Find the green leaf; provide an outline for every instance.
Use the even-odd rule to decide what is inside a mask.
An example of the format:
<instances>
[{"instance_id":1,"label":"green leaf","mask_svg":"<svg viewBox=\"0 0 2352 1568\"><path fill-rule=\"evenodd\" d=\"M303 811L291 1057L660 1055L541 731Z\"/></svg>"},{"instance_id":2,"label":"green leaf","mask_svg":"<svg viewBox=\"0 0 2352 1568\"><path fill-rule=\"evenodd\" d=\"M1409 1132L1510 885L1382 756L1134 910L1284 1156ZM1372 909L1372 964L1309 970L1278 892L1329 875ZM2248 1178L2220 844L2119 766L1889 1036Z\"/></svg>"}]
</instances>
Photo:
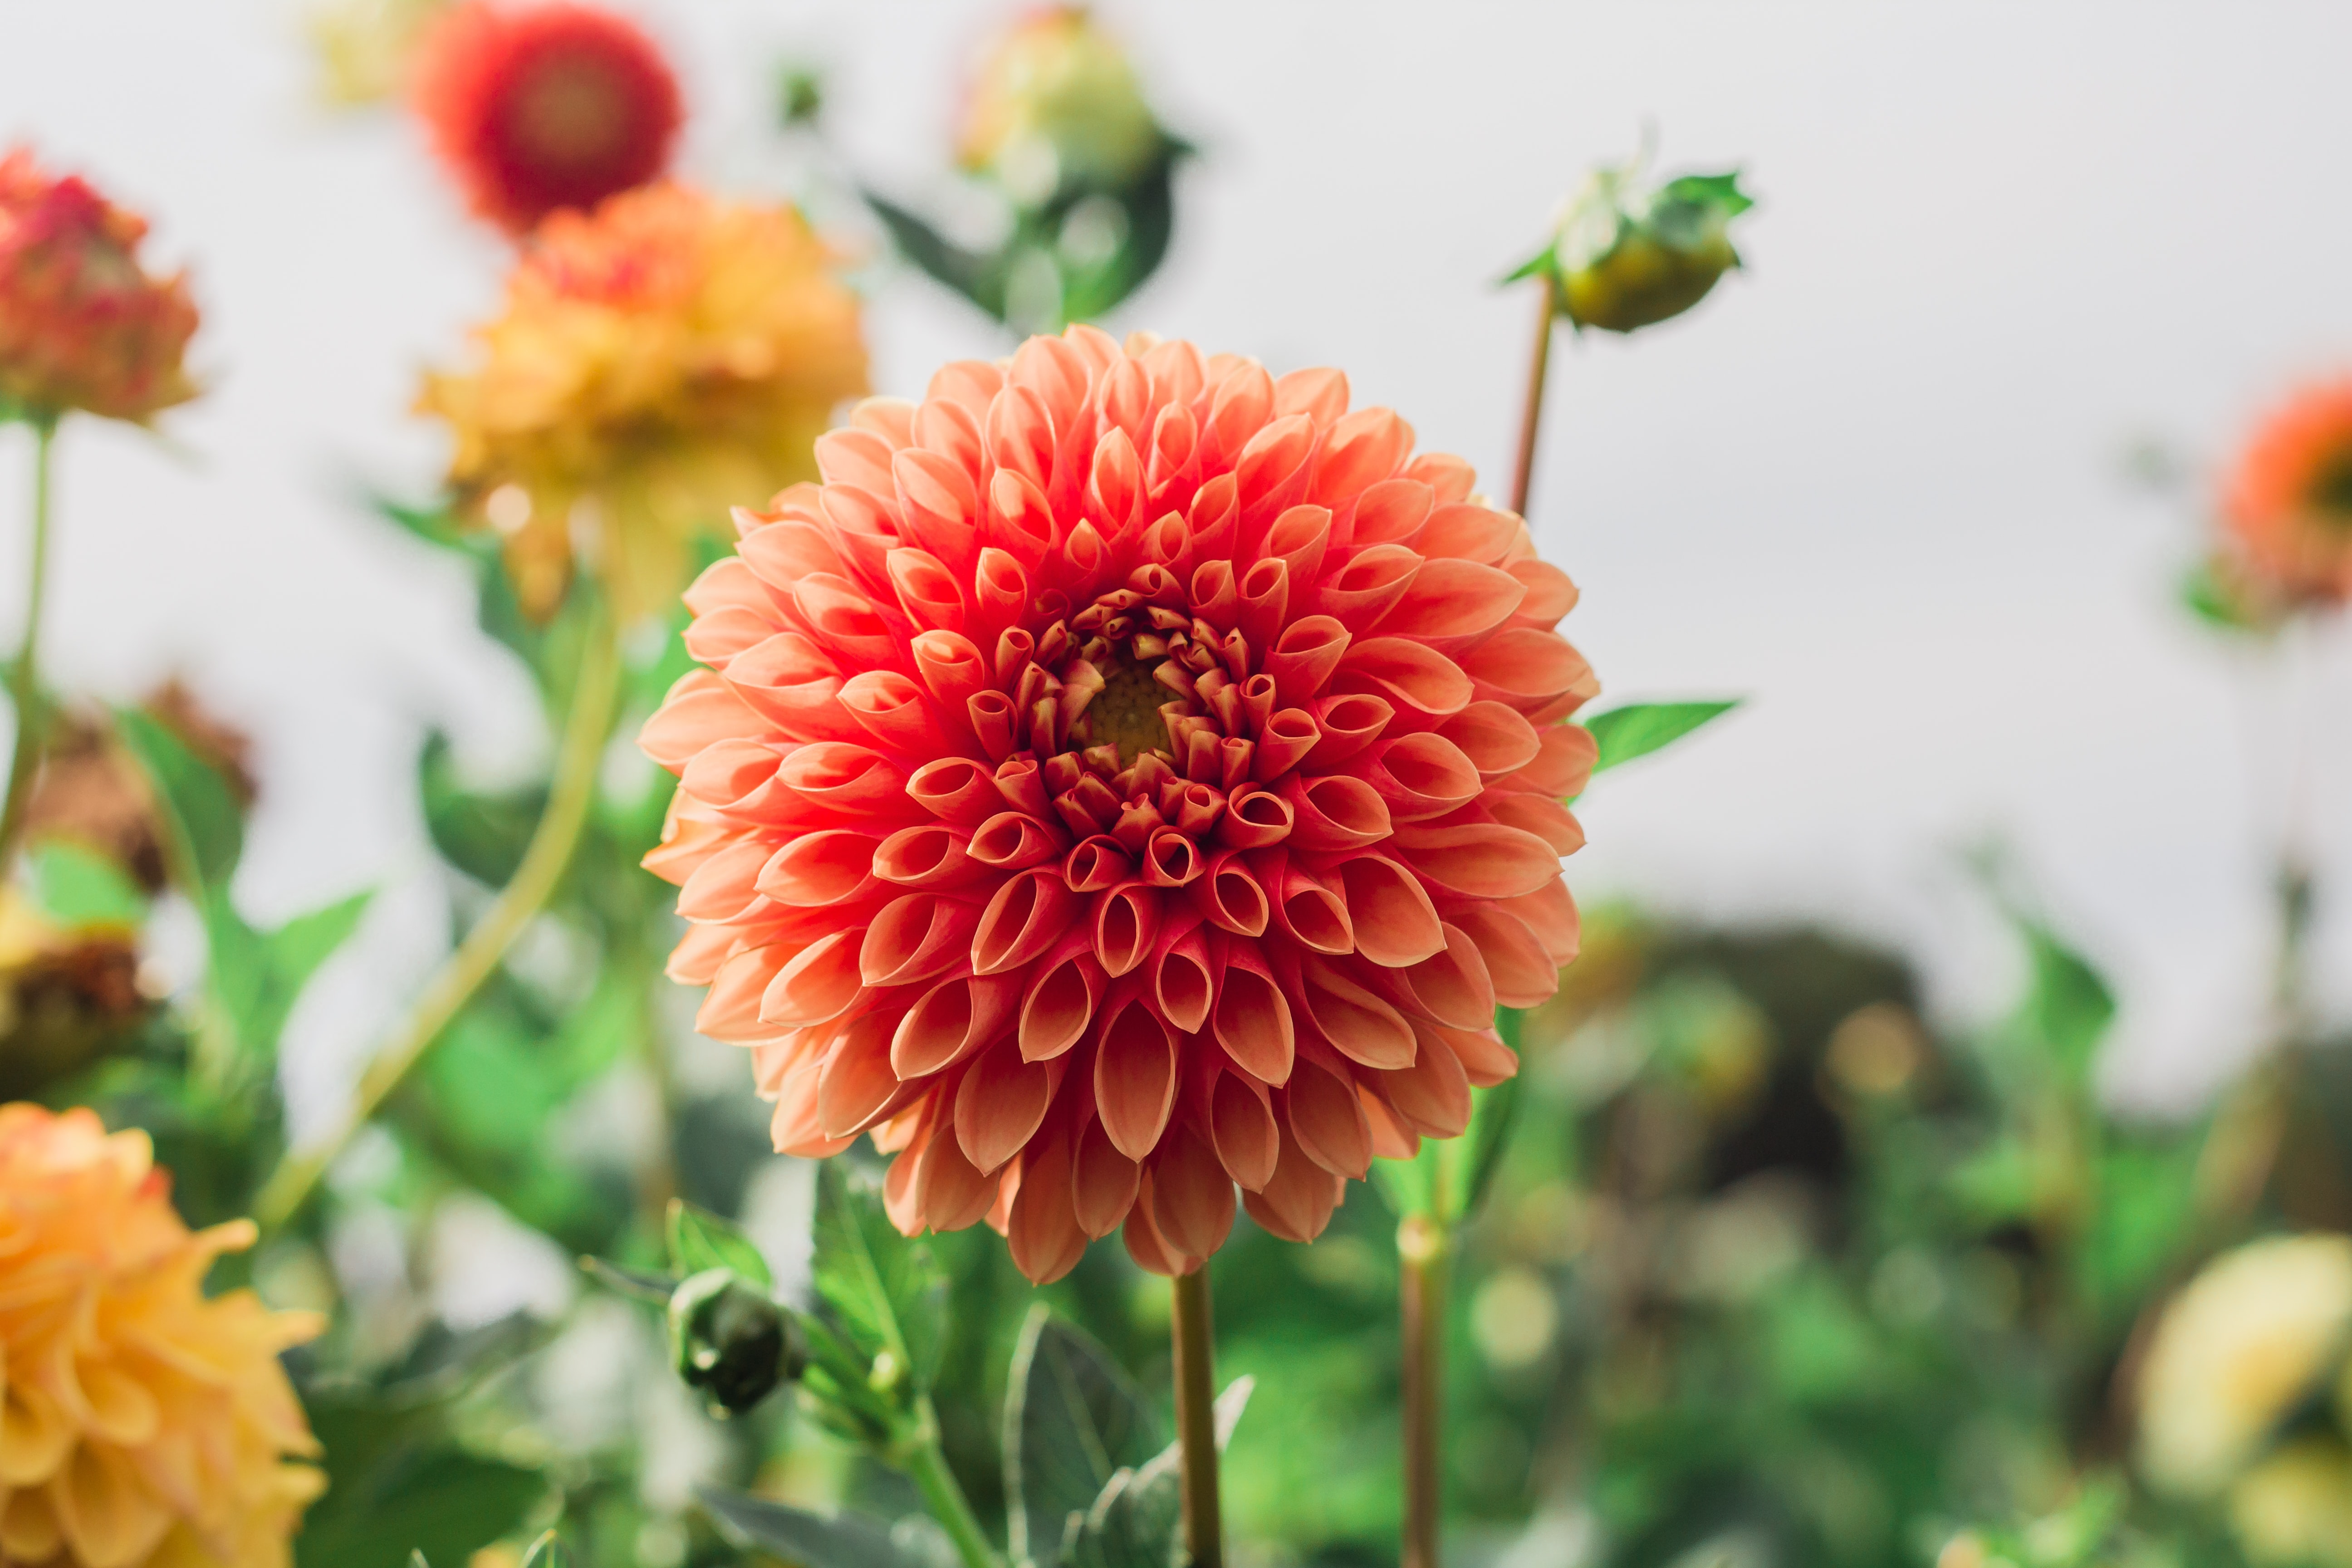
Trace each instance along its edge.
<instances>
[{"instance_id":1,"label":"green leaf","mask_svg":"<svg viewBox=\"0 0 2352 1568\"><path fill-rule=\"evenodd\" d=\"M35 845L26 854L35 901L50 918L67 928L135 928L143 923L148 909L145 895L113 861L69 839L50 838Z\"/></svg>"},{"instance_id":2,"label":"green leaf","mask_svg":"<svg viewBox=\"0 0 2352 1568\"><path fill-rule=\"evenodd\" d=\"M2026 946L2031 981L2020 1021L2030 1036L2073 1080L2086 1081L2099 1046L2117 1008L2111 990L2088 961L2040 921L2020 916L2015 921Z\"/></svg>"},{"instance_id":3,"label":"green leaf","mask_svg":"<svg viewBox=\"0 0 2352 1568\"><path fill-rule=\"evenodd\" d=\"M918 1560L901 1552L889 1527L878 1520L847 1511L830 1516L715 1487L702 1487L695 1494L726 1536L744 1549L770 1553L804 1568L926 1568Z\"/></svg>"},{"instance_id":4,"label":"green leaf","mask_svg":"<svg viewBox=\"0 0 2352 1568\"><path fill-rule=\"evenodd\" d=\"M2265 635L2277 631L2281 618L2277 612L2252 600L2245 591L2233 585L2210 558L2193 564L2181 579L2179 591L2180 602L2196 618L2210 627L2231 635Z\"/></svg>"},{"instance_id":5,"label":"green leaf","mask_svg":"<svg viewBox=\"0 0 2352 1568\"><path fill-rule=\"evenodd\" d=\"M817 1293L832 1309L846 1339L870 1363L887 1352L920 1392L930 1388L945 1342L947 1281L926 1242L901 1236L887 1215L875 1180L835 1161L824 1162L819 1170L813 1271Z\"/></svg>"},{"instance_id":6,"label":"green leaf","mask_svg":"<svg viewBox=\"0 0 2352 1568\"><path fill-rule=\"evenodd\" d=\"M1598 753L1592 771L1595 774L1659 750L1738 706L1741 699L1631 704L1595 716L1586 722L1598 745Z\"/></svg>"},{"instance_id":7,"label":"green leaf","mask_svg":"<svg viewBox=\"0 0 2352 1568\"><path fill-rule=\"evenodd\" d=\"M436 731L428 736L420 754L418 768L420 799L429 836L440 855L462 872L488 886L500 886L512 878L543 811L548 791L542 783L499 792L478 792L465 787L451 756L447 736Z\"/></svg>"},{"instance_id":8,"label":"green leaf","mask_svg":"<svg viewBox=\"0 0 2352 1568\"><path fill-rule=\"evenodd\" d=\"M1156 1413L1126 1374L1091 1338L1054 1318L1048 1307L1042 1302L1030 1309L1011 1363L1003 1441L1010 1550L1016 1562L1053 1565L1070 1514L1087 1510L1118 1469L1145 1463L1166 1443Z\"/></svg>"},{"instance_id":9,"label":"green leaf","mask_svg":"<svg viewBox=\"0 0 2352 1568\"><path fill-rule=\"evenodd\" d=\"M579 1258L580 1268L593 1279L619 1294L666 1307L680 1282L677 1278L631 1268L591 1254Z\"/></svg>"},{"instance_id":10,"label":"green leaf","mask_svg":"<svg viewBox=\"0 0 2352 1568\"><path fill-rule=\"evenodd\" d=\"M241 858L243 824L235 795L222 774L197 758L166 724L141 710L125 708L113 710L114 730L153 786L173 872L193 897L206 889L225 887Z\"/></svg>"},{"instance_id":11,"label":"green leaf","mask_svg":"<svg viewBox=\"0 0 2352 1568\"><path fill-rule=\"evenodd\" d=\"M479 1546L509 1533L547 1493L547 1481L536 1471L447 1447L403 1454L364 1476L347 1478L330 1443L328 1458L334 1486L310 1512L295 1545L300 1568L404 1568L418 1556L464 1563Z\"/></svg>"},{"instance_id":12,"label":"green leaf","mask_svg":"<svg viewBox=\"0 0 2352 1568\"><path fill-rule=\"evenodd\" d=\"M774 1280L767 1261L749 1237L729 1221L674 1197L667 1211L667 1237L671 1267L683 1277L715 1268L725 1268L767 1290L772 1290Z\"/></svg>"},{"instance_id":13,"label":"green leaf","mask_svg":"<svg viewBox=\"0 0 2352 1568\"><path fill-rule=\"evenodd\" d=\"M1664 184L1658 193L1658 201L1704 207L1718 211L1726 217L1735 216L1754 207L1754 200L1738 188L1741 172L1735 170L1721 174L1708 175L1693 174L1681 176Z\"/></svg>"},{"instance_id":14,"label":"green leaf","mask_svg":"<svg viewBox=\"0 0 2352 1568\"><path fill-rule=\"evenodd\" d=\"M902 256L929 276L969 300L995 319L1003 321L1003 282L1001 268L991 266L992 259L952 244L918 214L869 190L862 193L868 206L878 216Z\"/></svg>"},{"instance_id":15,"label":"green leaf","mask_svg":"<svg viewBox=\"0 0 2352 1568\"><path fill-rule=\"evenodd\" d=\"M1138 1469L1121 1468L1113 1473L1085 1515L1071 1517L1063 1537L1063 1561L1076 1568L1182 1568L1187 1559L1181 1535L1182 1455L1181 1443L1170 1444ZM1222 1453L1255 1391L1254 1378L1238 1378L1218 1396L1213 1415L1216 1445Z\"/></svg>"},{"instance_id":16,"label":"green leaf","mask_svg":"<svg viewBox=\"0 0 2352 1568\"><path fill-rule=\"evenodd\" d=\"M259 1004L248 1020L248 1037L257 1047L273 1048L294 1005L319 966L353 933L373 900L374 889L364 889L335 902L290 920L260 939L267 977Z\"/></svg>"}]
</instances>

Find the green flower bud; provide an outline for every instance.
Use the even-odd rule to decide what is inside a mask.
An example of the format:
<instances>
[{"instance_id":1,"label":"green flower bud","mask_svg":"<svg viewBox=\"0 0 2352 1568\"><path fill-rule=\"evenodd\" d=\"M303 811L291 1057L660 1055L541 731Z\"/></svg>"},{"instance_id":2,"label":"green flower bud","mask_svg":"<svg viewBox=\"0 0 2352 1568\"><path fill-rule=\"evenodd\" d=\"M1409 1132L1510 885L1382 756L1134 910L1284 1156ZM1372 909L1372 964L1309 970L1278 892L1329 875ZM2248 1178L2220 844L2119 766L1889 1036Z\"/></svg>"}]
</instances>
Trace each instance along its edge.
<instances>
[{"instance_id":1,"label":"green flower bud","mask_svg":"<svg viewBox=\"0 0 2352 1568\"><path fill-rule=\"evenodd\" d=\"M805 1346L792 1313L730 1270L716 1267L690 1276L670 1296L667 1313L673 1363L683 1382L708 1394L714 1414L735 1415L751 1409L784 1383L797 1379L805 1364Z\"/></svg>"},{"instance_id":2,"label":"green flower bud","mask_svg":"<svg viewBox=\"0 0 2352 1568\"><path fill-rule=\"evenodd\" d=\"M1738 187L1738 174L1686 175L1655 186L1643 183L1641 160L1623 166L1597 169L1564 215L1550 247L1511 276L1553 275L1561 313L1577 325L1625 333L1682 314L1707 294L1725 272L1742 265L1727 234L1730 220L1754 205Z\"/></svg>"}]
</instances>

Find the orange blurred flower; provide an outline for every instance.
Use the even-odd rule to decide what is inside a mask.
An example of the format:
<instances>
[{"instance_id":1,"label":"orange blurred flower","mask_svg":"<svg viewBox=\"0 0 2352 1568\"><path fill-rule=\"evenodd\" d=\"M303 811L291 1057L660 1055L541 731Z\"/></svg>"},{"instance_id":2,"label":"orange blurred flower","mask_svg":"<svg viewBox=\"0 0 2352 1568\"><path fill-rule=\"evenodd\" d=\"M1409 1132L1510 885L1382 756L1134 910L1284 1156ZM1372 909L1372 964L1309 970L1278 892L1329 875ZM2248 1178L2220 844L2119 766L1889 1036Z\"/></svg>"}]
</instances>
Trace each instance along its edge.
<instances>
[{"instance_id":1,"label":"orange blurred flower","mask_svg":"<svg viewBox=\"0 0 2352 1568\"><path fill-rule=\"evenodd\" d=\"M886 1195L908 1232L992 1220L1032 1279L1054 1279L1114 1228L1146 1268L1187 1272L1223 1243L1241 1200L1269 1231L1310 1240L1371 1159L1464 1131L1473 1086L1507 1079L1517 1064L1491 1027L1495 1005L1540 1003L1578 948L1578 921L1559 863L1583 837L1561 800L1580 789L1594 757L1589 734L1562 721L1597 689L1588 664L1551 628L1577 599L1568 577L1536 559L1524 522L1474 498L1466 463L1413 450L1413 431L1388 408L1349 409L1346 378L1328 369L1273 377L1255 361L1083 327L1028 341L1008 362L946 366L919 405L876 398L816 444L822 479L738 519L741 545L691 588L688 649L709 668L684 678L642 734L645 750L682 780L653 870L682 885L675 978L710 987L698 1027L751 1047L781 1151L824 1156L867 1131L896 1158Z\"/></svg>"},{"instance_id":2,"label":"orange blurred flower","mask_svg":"<svg viewBox=\"0 0 2352 1568\"><path fill-rule=\"evenodd\" d=\"M138 422L193 396L197 389L185 374L182 356L199 319L182 274L160 279L142 270L136 253L148 226L140 216L110 204L81 178L46 174L26 149L0 157L0 412L12 406L40 418L73 410Z\"/></svg>"},{"instance_id":3,"label":"orange blurred flower","mask_svg":"<svg viewBox=\"0 0 2352 1568\"><path fill-rule=\"evenodd\" d=\"M0 1427L0 1562L84 1568L273 1568L291 1561L288 1542L304 1506L325 1484L319 1471L287 1458L320 1451L276 1357L319 1331L311 1315L268 1311L249 1290L206 1300L201 1280L215 1258L252 1243L253 1225L243 1220L191 1235L173 1211L144 1133L107 1133L92 1111L0 1106L0 1382L8 1419Z\"/></svg>"},{"instance_id":4,"label":"orange blurred flower","mask_svg":"<svg viewBox=\"0 0 2352 1568\"><path fill-rule=\"evenodd\" d=\"M865 392L866 363L856 296L832 274L829 254L790 207L723 204L688 187L666 184L618 195L588 215L556 214L509 276L503 314L474 333L481 361L472 372L429 376L419 408L448 420L457 441L450 478L508 537L508 565L527 610L543 616L559 602L570 575L577 522L593 521L607 580L625 616L670 605L686 579L691 537L720 530L730 503L813 474L811 447L841 400Z\"/></svg>"},{"instance_id":5,"label":"orange blurred flower","mask_svg":"<svg viewBox=\"0 0 2352 1568\"><path fill-rule=\"evenodd\" d=\"M2290 605L2340 605L2352 596L2352 377L2305 387L2261 425L2242 454L2226 491L2223 515L2227 537L2244 578Z\"/></svg>"},{"instance_id":6,"label":"orange blurred flower","mask_svg":"<svg viewBox=\"0 0 2352 1568\"><path fill-rule=\"evenodd\" d=\"M507 6L469 0L434 21L417 48L412 98L439 156L478 216L520 236L557 209L583 209L659 177L668 162L681 118L680 92L672 71L649 37L627 20L592 6L563 3Z\"/></svg>"}]
</instances>

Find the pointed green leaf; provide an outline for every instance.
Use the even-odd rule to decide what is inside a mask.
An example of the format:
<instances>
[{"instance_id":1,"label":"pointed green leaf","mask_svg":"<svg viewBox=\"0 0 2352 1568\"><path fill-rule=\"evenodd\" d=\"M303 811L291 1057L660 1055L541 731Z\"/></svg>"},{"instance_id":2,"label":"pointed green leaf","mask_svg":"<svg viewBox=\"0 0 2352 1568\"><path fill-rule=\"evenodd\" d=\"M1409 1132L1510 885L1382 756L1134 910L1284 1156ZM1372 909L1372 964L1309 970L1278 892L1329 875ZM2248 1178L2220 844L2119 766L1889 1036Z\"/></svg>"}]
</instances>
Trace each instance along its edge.
<instances>
[{"instance_id":1,"label":"pointed green leaf","mask_svg":"<svg viewBox=\"0 0 2352 1568\"><path fill-rule=\"evenodd\" d=\"M107 927L134 929L145 921L148 905L144 894L114 861L70 839L47 839L30 847L26 857L34 900L51 919L68 928Z\"/></svg>"},{"instance_id":2,"label":"pointed green leaf","mask_svg":"<svg viewBox=\"0 0 2352 1568\"><path fill-rule=\"evenodd\" d=\"M373 889L365 889L333 903L294 918L258 940L266 974L261 994L246 1021L249 1039L257 1048L274 1048L297 1000L320 965L353 933L373 900Z\"/></svg>"},{"instance_id":3,"label":"pointed green leaf","mask_svg":"<svg viewBox=\"0 0 2352 1568\"><path fill-rule=\"evenodd\" d=\"M850 1344L871 1362L887 1353L898 1373L910 1373L917 1391L929 1389L944 1346L947 1282L927 1243L901 1236L886 1214L875 1180L835 1159L820 1165L813 1269L817 1293L831 1308Z\"/></svg>"},{"instance_id":4,"label":"pointed green leaf","mask_svg":"<svg viewBox=\"0 0 2352 1568\"><path fill-rule=\"evenodd\" d=\"M1741 699L1631 704L1595 716L1585 723L1599 746L1592 772L1596 774L1661 749L1738 706Z\"/></svg>"},{"instance_id":5,"label":"pointed green leaf","mask_svg":"<svg viewBox=\"0 0 2352 1568\"><path fill-rule=\"evenodd\" d=\"M2035 1040L2069 1076L2078 1081L2087 1079L2097 1048L2117 1010L2112 991L2089 962L2042 923L2020 917L2018 926L2027 948L2031 982L2021 1021Z\"/></svg>"},{"instance_id":6,"label":"pointed green leaf","mask_svg":"<svg viewBox=\"0 0 2352 1568\"><path fill-rule=\"evenodd\" d=\"M1755 201L1738 188L1739 170L1714 175L1685 174L1665 184L1658 193L1660 200L1716 209L1727 218L1752 209Z\"/></svg>"},{"instance_id":7,"label":"pointed green leaf","mask_svg":"<svg viewBox=\"0 0 2352 1568\"><path fill-rule=\"evenodd\" d=\"M1070 1513L1086 1511L1118 1469L1147 1462L1166 1442L1156 1412L1122 1370L1089 1336L1055 1319L1041 1302L1030 1310L1011 1364L1003 1440L1010 1549L1015 1561L1053 1568Z\"/></svg>"},{"instance_id":8,"label":"pointed green leaf","mask_svg":"<svg viewBox=\"0 0 2352 1568\"><path fill-rule=\"evenodd\" d=\"M115 731L153 786L173 873L193 897L205 888L225 887L242 855L243 820L233 792L219 773L198 758L169 727L144 710L125 708L113 711Z\"/></svg>"},{"instance_id":9,"label":"pointed green leaf","mask_svg":"<svg viewBox=\"0 0 2352 1568\"><path fill-rule=\"evenodd\" d=\"M728 1220L677 1199L672 1199L667 1215L667 1243L672 1267L680 1276L691 1275L713 1268L726 1268L768 1290L773 1289L773 1275L766 1260L748 1237Z\"/></svg>"},{"instance_id":10,"label":"pointed green leaf","mask_svg":"<svg viewBox=\"0 0 2352 1568\"><path fill-rule=\"evenodd\" d=\"M703 1487L695 1494L726 1535L744 1549L772 1554L804 1568L928 1568L902 1554L888 1525L873 1518L845 1511L830 1516L715 1487Z\"/></svg>"}]
</instances>

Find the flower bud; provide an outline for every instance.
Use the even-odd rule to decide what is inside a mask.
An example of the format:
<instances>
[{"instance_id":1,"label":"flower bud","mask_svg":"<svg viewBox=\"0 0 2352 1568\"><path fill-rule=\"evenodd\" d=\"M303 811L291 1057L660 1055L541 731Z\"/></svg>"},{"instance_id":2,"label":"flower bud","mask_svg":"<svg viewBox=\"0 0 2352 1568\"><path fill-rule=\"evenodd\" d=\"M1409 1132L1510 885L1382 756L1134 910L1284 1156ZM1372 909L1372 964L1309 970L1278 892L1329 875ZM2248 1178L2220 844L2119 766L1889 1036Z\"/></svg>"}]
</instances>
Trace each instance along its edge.
<instances>
[{"instance_id":1,"label":"flower bud","mask_svg":"<svg viewBox=\"0 0 2352 1568\"><path fill-rule=\"evenodd\" d=\"M753 1408L782 1384L797 1379L805 1363L805 1348L791 1312L724 1268L705 1270L685 1279L672 1294L667 1310L673 1364L683 1382L708 1394L714 1414L737 1415Z\"/></svg>"},{"instance_id":2,"label":"flower bud","mask_svg":"<svg viewBox=\"0 0 2352 1568\"><path fill-rule=\"evenodd\" d=\"M1170 145L1145 100L1133 65L1118 42L1079 5L1048 5L1025 16L996 43L971 80L957 158L965 168L992 176L1022 205L1040 206L1057 195L1122 190L1149 171Z\"/></svg>"},{"instance_id":3,"label":"flower bud","mask_svg":"<svg viewBox=\"0 0 2352 1568\"><path fill-rule=\"evenodd\" d=\"M1513 276L1550 272L1556 280L1560 311L1577 325L1625 333L1684 313L1707 294L1725 272L1742 264L1728 237L1728 222L1754 204L1738 187L1738 174L1685 175L1654 187L1643 183L1640 159L1626 166L1597 169L1566 211L1549 247Z\"/></svg>"}]
</instances>

